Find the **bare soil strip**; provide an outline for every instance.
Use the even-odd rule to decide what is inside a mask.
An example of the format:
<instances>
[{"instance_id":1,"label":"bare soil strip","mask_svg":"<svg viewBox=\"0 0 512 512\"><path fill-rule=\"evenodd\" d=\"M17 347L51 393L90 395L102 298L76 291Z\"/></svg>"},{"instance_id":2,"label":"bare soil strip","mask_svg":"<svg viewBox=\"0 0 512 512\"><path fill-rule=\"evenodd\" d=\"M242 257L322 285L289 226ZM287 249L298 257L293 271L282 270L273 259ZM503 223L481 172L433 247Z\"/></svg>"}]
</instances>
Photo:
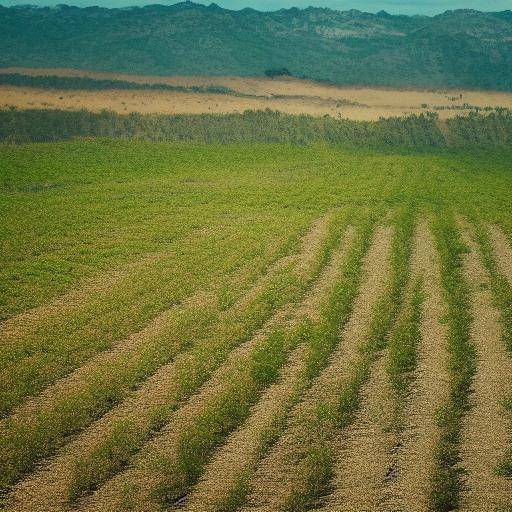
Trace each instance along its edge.
<instances>
[{"instance_id":1,"label":"bare soil strip","mask_svg":"<svg viewBox=\"0 0 512 512\"><path fill-rule=\"evenodd\" d=\"M335 442L336 462L332 484L333 490L321 511L367 512L380 510L379 505L382 497L381 486L390 462L390 453L395 439L391 430L393 417L393 405L391 401L391 391L386 370L386 357L383 353L373 367L371 377L363 388L361 395L361 406L356 419L343 433L342 437Z\"/></svg>"},{"instance_id":2,"label":"bare soil strip","mask_svg":"<svg viewBox=\"0 0 512 512\"><path fill-rule=\"evenodd\" d=\"M461 448L462 465L467 472L466 484L467 489L463 492L460 509L466 512L498 511L512 507L512 480L498 475L497 470L511 439L512 429L512 417L502 404L512 388L512 361L507 352L501 337L500 315L493 303L493 298L490 288L490 278L482 263L478 248L471 236L470 229L463 223L463 238L470 250L465 259L464 266L465 273L471 288L471 300L473 320L471 337L477 351L477 371L473 384L472 407L464 421Z\"/></svg>"},{"instance_id":3,"label":"bare soil strip","mask_svg":"<svg viewBox=\"0 0 512 512\"><path fill-rule=\"evenodd\" d=\"M335 264L327 266L303 302L299 305L289 304L275 316L267 326L252 339L231 353L228 360L203 387L198 394L194 395L184 406L177 410L172 419L162 432L145 446L131 467L108 482L89 498L84 500L79 509L89 511L122 510L128 500L135 506L135 510L158 510L161 505L155 493L162 483L162 475L155 462L165 456L167 467L178 467L180 463L179 449L181 436L189 430L198 416L205 411L210 404L227 389L226 379L251 353L264 340L271 329L279 326L291 328L302 320L306 311L320 299L319 294L325 294L329 288L326 284L331 280L333 270L337 267L341 253L337 251L333 257ZM289 372L293 375L295 362L300 359L304 349L303 345L299 345L289 356L290 368L283 370L285 374Z\"/></svg>"},{"instance_id":4,"label":"bare soil strip","mask_svg":"<svg viewBox=\"0 0 512 512\"><path fill-rule=\"evenodd\" d=\"M341 343L331 358L330 364L316 380L302 402L293 409L288 428L272 450L264 459L251 482L251 491L248 506L243 510L275 512L282 509L289 501L292 494L300 483L296 464L302 450L302 440L307 438L308 427L318 404L324 401L337 401L340 392L350 381L353 372L361 357L359 349L367 333L374 306L385 291L390 269L389 261L393 232L390 227L380 227L376 232L370 250L363 263L364 279L354 305L354 311L341 336Z\"/></svg>"},{"instance_id":5,"label":"bare soil strip","mask_svg":"<svg viewBox=\"0 0 512 512\"><path fill-rule=\"evenodd\" d=\"M425 512L429 511L430 480L435 468L435 449L441 437L437 422L436 413L449 397L449 382L447 344L447 327L442 321L447 309L443 297L440 272L440 262L433 238L425 222L421 222L417 229L415 246L412 259L412 276L422 278L424 297L421 324L421 338L418 348L418 357L415 375L404 413L404 429L398 433L395 444L396 448L390 469L393 473L385 480L384 499L379 510L394 512Z\"/></svg>"},{"instance_id":6,"label":"bare soil strip","mask_svg":"<svg viewBox=\"0 0 512 512\"><path fill-rule=\"evenodd\" d=\"M76 461L89 457L115 433L116 427L128 421L132 429L149 434L160 410L169 410L177 405L184 392L180 377L206 370L209 364L207 360L201 365L201 350L182 353L172 362L163 366L136 391L117 407L113 409L61 450L57 457L20 483L13 491L9 499L9 510L62 510L66 509ZM314 271L315 262L325 243L333 215L327 215L317 220L303 239L299 253L293 256L284 258L276 263L268 274L272 274L285 264L295 264L294 269L305 276ZM284 307L270 319L258 335L238 349L244 351L272 327L280 322L287 316L289 307ZM263 276L246 295L254 298L268 280L268 276ZM206 339L203 343L222 343L223 329L217 331L218 340ZM80 389L81 382L78 378L76 382L67 380L70 390ZM250 300L244 296L234 308L241 307ZM58 399L58 395L50 394L46 399L50 401ZM30 412L38 412L41 408L36 406ZM39 492L44 487L45 493ZM22 423L31 420L26 418Z\"/></svg>"},{"instance_id":7,"label":"bare soil strip","mask_svg":"<svg viewBox=\"0 0 512 512\"><path fill-rule=\"evenodd\" d=\"M506 278L512 286L512 247L507 237L503 231L496 226L489 226L489 230L493 246L495 259L499 270Z\"/></svg>"},{"instance_id":8,"label":"bare soil strip","mask_svg":"<svg viewBox=\"0 0 512 512\"><path fill-rule=\"evenodd\" d=\"M229 437L225 445L220 448L206 468L204 477L187 500L186 512L220 511L231 500L238 490L237 486L243 486L254 470L266 447L282 428L291 407L304 390L306 383L303 377L306 370L306 354L301 346L290 359L290 363L282 371L281 379L267 390L253 410L251 415L243 425ZM353 238L353 230L348 235L345 244L334 255L328 268L315 287L316 292L304 302L298 314L316 320L321 306L319 303L323 297L327 296L339 277L347 247L351 245Z\"/></svg>"}]
</instances>

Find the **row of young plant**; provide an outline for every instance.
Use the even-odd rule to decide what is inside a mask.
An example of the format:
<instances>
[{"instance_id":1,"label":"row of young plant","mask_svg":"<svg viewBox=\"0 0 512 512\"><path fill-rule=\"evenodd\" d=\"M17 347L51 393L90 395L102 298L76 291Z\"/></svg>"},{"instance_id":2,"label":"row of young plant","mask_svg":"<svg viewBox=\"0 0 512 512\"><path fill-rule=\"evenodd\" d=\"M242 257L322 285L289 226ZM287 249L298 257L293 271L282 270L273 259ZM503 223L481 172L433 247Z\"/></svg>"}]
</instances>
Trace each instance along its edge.
<instances>
[{"instance_id":1,"label":"row of young plant","mask_svg":"<svg viewBox=\"0 0 512 512\"><path fill-rule=\"evenodd\" d=\"M264 390L277 381L281 369L293 351L301 346L306 346L305 367L302 376L304 389L309 384L327 363L329 355L337 344L340 325L348 318L359 284L361 262L367 248L372 222L368 221L360 230L358 237L343 264L342 276L322 308L318 322L305 318L300 323L289 328L275 328L234 365L233 369L224 375L213 396L207 400L185 428L177 430L173 425L173 441L168 445L163 441L154 454L148 452L142 463L145 471L152 474L153 487L141 491L149 499L158 501L164 506L171 506L188 493L201 476L215 448L224 442L228 435L250 415L253 406L260 398ZM243 503L247 489L242 485L236 489L231 501L225 506L238 507ZM133 480L129 479L120 486L136 494L132 498L140 497L140 491ZM268 444L263 446L261 456L269 448ZM123 497L129 500L130 496Z\"/></svg>"},{"instance_id":2,"label":"row of young plant","mask_svg":"<svg viewBox=\"0 0 512 512\"><path fill-rule=\"evenodd\" d=\"M441 277L447 308L448 342L449 392L448 401L439 412L438 423L441 433L441 438L436 449L436 470L432 476L431 501L432 509L441 512L458 509L463 488L463 469L460 464L460 447L464 416L469 411L471 387L476 370L476 353L470 334L472 320L469 299L469 288L463 272L462 260L467 249L463 243L451 211L445 211L434 218L433 227L441 260Z\"/></svg>"},{"instance_id":3,"label":"row of young plant","mask_svg":"<svg viewBox=\"0 0 512 512\"><path fill-rule=\"evenodd\" d=\"M394 394L394 428L398 431L403 428L404 411L411 388L411 385L415 378L414 370L416 369L418 354L418 345L421 339L420 326L424 299L423 282L420 278L409 285L406 300L394 327L388 343L388 356L387 371L391 388Z\"/></svg>"},{"instance_id":4,"label":"row of young plant","mask_svg":"<svg viewBox=\"0 0 512 512\"><path fill-rule=\"evenodd\" d=\"M308 440L307 455L301 463L311 464L304 473L309 479L287 505L287 511L309 510L328 489L334 460L330 454L329 445L322 442L330 437L321 430L349 425L359 402L359 392L369 373L371 364L385 345L389 351L388 373L397 397L405 397L409 392L417 357L417 347L420 337L419 329L423 299L422 284L419 280L411 282L406 303L388 341L388 335L405 297L403 291L410 275L408 266L413 223L406 213L393 249L393 279L387 294L377 305L374 311L371 330L362 352L363 358L351 384L341 395L339 405L335 410L319 407L320 416L309 426L316 433ZM444 511L457 509L463 487L463 470L460 465L459 453L463 418L468 411L471 385L476 369L476 357L469 333L472 320L468 301L469 291L462 269L461 261L466 251L453 218L449 212L434 218L433 225L442 264L441 276L448 308L447 314L449 367L451 380L449 400L438 413L442 436L436 450L437 466L432 478L431 505L433 510ZM487 231L478 222L476 231L487 269L491 274L493 291L500 309L504 328L503 339L510 349L510 334L512 330L512 290L510 284L498 271ZM510 478L512 464L510 455L498 470ZM247 488L241 486L233 511L243 502ZM314 340L314 331L309 331L307 337ZM173 473L168 476L170 482L175 482ZM328 360L322 358L322 369ZM173 501L180 493L172 493ZM338 335L333 331L334 340Z\"/></svg>"},{"instance_id":5,"label":"row of young plant","mask_svg":"<svg viewBox=\"0 0 512 512\"><path fill-rule=\"evenodd\" d=\"M331 225L329 236L307 270L307 276L297 277L292 264L287 266L273 276L262 290L245 306L228 311L206 338L199 340L183 358L176 360L172 385L165 393L166 399L164 403L155 403L149 412L146 422L141 426L140 410L134 408L132 418L124 416L114 421L101 440L77 461L73 471L73 478L69 491L71 501L94 490L109 478L120 471L137 451L168 422L172 415L186 399L196 393L200 388L229 357L231 352L249 340L279 308L304 296L327 263L347 224L349 218L337 216L336 221ZM231 421L235 421L245 398L231 392L241 386L245 391L249 379L254 377L265 386L267 374L254 376L254 372L269 372L269 365L282 361L276 354L285 349L280 331L275 331L276 335L270 335L262 346L257 345L249 359L250 374L244 377L239 374L240 366L234 365L233 373L228 372L226 380L229 385L222 397L214 398L214 404L205 412L206 416L222 417L223 428ZM196 437L197 432L188 431L192 436L189 442L198 444L202 447L197 456L202 455L209 438L215 432L205 433L205 437ZM193 454L190 450L182 464L194 465ZM209 420L199 416L197 423ZM245 361L240 363L245 368ZM273 376L277 369L272 371Z\"/></svg>"},{"instance_id":6,"label":"row of young plant","mask_svg":"<svg viewBox=\"0 0 512 512\"><path fill-rule=\"evenodd\" d=\"M218 503L215 510L225 512L235 512L245 505L251 490L250 482L260 462L284 433L288 425L287 416L300 401L305 392L311 387L315 380L328 365L330 358L340 342L340 332L348 321L353 310L354 303L363 278L363 262L371 244L372 234L376 224L376 218L371 216L359 226L357 237L343 263L342 272L322 310L319 319L312 323L307 320L302 324L307 333L306 342L306 355L304 359L305 364L298 387L300 391L288 405L284 418L275 426L259 449L257 459L253 464L238 476L233 486L222 501Z\"/></svg>"},{"instance_id":7,"label":"row of young plant","mask_svg":"<svg viewBox=\"0 0 512 512\"><path fill-rule=\"evenodd\" d=\"M444 512L458 509L464 488L464 469L461 464L460 448L464 418L470 408L471 387L476 370L476 351L470 337L471 323L475 320L471 313L469 301L469 288L463 272L462 260L468 249L463 243L460 232L451 212L446 211L433 217L432 225L441 259L441 278L447 309L446 321L448 329L448 373L450 377L448 401L439 408L437 421L442 435L435 451L436 465L431 477L430 508L438 512ZM420 337L420 325L424 298L422 283L419 279L412 285L407 303L396 325L388 346L389 350L388 375L396 398L395 428L402 429L403 407L414 379L418 355L417 350ZM478 217L473 214L472 222L485 267L490 275L493 294L500 311L503 332L502 341L512 352L512 286L498 269L493 247L487 230ZM497 471L507 477L512 477L512 447L509 447L508 454ZM503 397L505 406L512 410L511 397Z\"/></svg>"},{"instance_id":8,"label":"row of young plant","mask_svg":"<svg viewBox=\"0 0 512 512\"><path fill-rule=\"evenodd\" d=\"M1 485L4 490L21 478L40 459L53 453L73 433L85 427L121 401L134 387L143 386L145 381L165 364L174 364L174 388L167 393L163 403L154 402L144 415L140 409L133 411L134 424L132 429L129 417L124 416L117 422L114 414L112 423L98 442L88 447L87 455L83 453L79 476L70 490L70 496L75 497L94 488L125 464L131 453L137 450L151 434L163 424L180 401L195 391L223 361L234 348L249 338L280 306L301 296L324 265L337 242L347 220L343 215L337 214L335 223L330 226L328 236L309 265L304 276L297 274L296 267L301 264L300 253L296 254L296 261L277 268L262 285L255 284L255 293L251 294L251 281L243 286L237 274L251 273L243 265L230 277L226 275L225 286L216 287L219 296L216 306L186 305L164 319L155 333L143 336L140 343L121 345L103 360L93 361L78 378L59 388L58 393L45 398L39 406L21 411L8 418L1 424L0 461L3 471ZM250 300L223 305L222 297L227 293L234 298L248 294Z\"/></svg>"}]
</instances>

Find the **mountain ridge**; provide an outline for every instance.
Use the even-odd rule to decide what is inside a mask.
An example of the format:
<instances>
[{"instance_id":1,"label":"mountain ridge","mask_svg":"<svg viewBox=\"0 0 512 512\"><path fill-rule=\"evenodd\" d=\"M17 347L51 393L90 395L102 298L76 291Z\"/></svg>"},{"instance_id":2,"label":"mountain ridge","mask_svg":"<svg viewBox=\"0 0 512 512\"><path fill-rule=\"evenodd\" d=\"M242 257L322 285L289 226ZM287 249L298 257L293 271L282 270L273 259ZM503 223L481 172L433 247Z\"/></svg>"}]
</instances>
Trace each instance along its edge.
<instances>
[{"instance_id":1,"label":"mountain ridge","mask_svg":"<svg viewBox=\"0 0 512 512\"><path fill-rule=\"evenodd\" d=\"M275 11L258 11L254 9L228 10L215 4L205 5L192 2L182 2L174 5L156 4L131 8L79 7L63 4L53 7L36 7L30 6L0 7L0 66L59 67L157 75L226 75L259 76L269 69L286 68L295 76L347 85L362 85L412 87L455 87L512 90L512 10L489 13L469 9L449 10L439 15L393 15L383 11L374 14L357 10L341 11L318 7L280 9Z\"/></svg>"}]
</instances>

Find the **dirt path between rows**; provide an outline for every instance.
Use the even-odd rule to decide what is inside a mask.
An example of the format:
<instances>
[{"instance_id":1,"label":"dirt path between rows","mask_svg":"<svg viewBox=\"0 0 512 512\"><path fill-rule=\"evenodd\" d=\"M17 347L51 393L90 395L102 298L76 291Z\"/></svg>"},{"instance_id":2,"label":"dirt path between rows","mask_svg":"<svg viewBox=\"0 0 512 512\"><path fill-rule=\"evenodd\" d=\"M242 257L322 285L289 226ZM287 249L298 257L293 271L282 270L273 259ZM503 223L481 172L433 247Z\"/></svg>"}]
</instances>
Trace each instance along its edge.
<instances>
[{"instance_id":1,"label":"dirt path between rows","mask_svg":"<svg viewBox=\"0 0 512 512\"><path fill-rule=\"evenodd\" d=\"M380 511L392 512L427 512L429 508L429 500L431 489L431 478L435 470L435 449L441 438L441 431L438 425L436 414L448 399L450 386L449 381L447 344L448 330L443 320L447 312L447 308L443 295L440 271L440 261L434 240L426 222L420 222L417 229L415 250L412 259L412 274L414 278L422 278L424 297L420 329L421 338L418 345L417 363L414 378L404 412L404 429L398 434L395 444L392 467L396 473L385 481L384 496Z\"/></svg>"},{"instance_id":2,"label":"dirt path between rows","mask_svg":"<svg viewBox=\"0 0 512 512\"><path fill-rule=\"evenodd\" d=\"M494 255L500 272L505 276L511 286L512 286L512 245L503 231L496 226L489 226L490 233L494 251Z\"/></svg>"},{"instance_id":3,"label":"dirt path between rows","mask_svg":"<svg viewBox=\"0 0 512 512\"><path fill-rule=\"evenodd\" d=\"M471 236L471 232L467 224L462 223L463 238L470 250L464 260L464 271L471 289L471 307L473 319L471 330L471 339L477 350L477 371L473 382L472 407L464 420L461 448L462 465L467 472L466 483L467 489L462 495L460 510L466 512L498 511L512 506L512 480L498 475L497 470L512 439L512 418L501 402L508 396L512 388L512 360L506 350L501 336L500 315L493 302L493 298L490 288L490 278L482 263L478 247Z\"/></svg>"},{"instance_id":4,"label":"dirt path between rows","mask_svg":"<svg viewBox=\"0 0 512 512\"><path fill-rule=\"evenodd\" d=\"M332 356L329 365L315 381L303 401L292 410L289 428L262 462L250 484L251 490L246 511L274 512L281 510L300 483L296 480L299 474L300 455L304 448L303 443L313 432L308 431L311 427L310 421L318 404L323 401L336 401L342 388L350 382L355 366L360 359L359 347L366 337L374 306L384 292L389 276L389 258L394 231L389 227L379 227L376 232L370 249L363 262L363 282L356 298L353 312L341 335L341 343Z\"/></svg>"},{"instance_id":5,"label":"dirt path between rows","mask_svg":"<svg viewBox=\"0 0 512 512\"><path fill-rule=\"evenodd\" d=\"M206 469L204 477L187 500L186 512L220 511L236 490L236 486L247 480L257 464L268 441L280 429L292 404L303 392L305 383L303 378L306 367L307 352L303 346L298 349L282 372L281 379L266 391L243 426L231 435L225 444L219 449ZM341 249L336 252L328 268L315 287L317 292L304 302L299 315L317 320L322 300L328 296L340 276L343 260L355 237L352 229L348 234Z\"/></svg>"}]
</instances>

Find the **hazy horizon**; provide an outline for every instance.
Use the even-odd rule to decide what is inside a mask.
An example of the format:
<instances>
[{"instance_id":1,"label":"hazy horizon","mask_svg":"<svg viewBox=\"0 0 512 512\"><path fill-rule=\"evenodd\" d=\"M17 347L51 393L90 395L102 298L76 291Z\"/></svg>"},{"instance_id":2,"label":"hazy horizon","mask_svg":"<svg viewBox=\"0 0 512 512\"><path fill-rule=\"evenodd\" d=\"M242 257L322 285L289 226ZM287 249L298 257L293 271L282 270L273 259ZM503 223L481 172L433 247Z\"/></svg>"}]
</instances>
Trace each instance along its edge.
<instances>
[{"instance_id":1,"label":"hazy horizon","mask_svg":"<svg viewBox=\"0 0 512 512\"><path fill-rule=\"evenodd\" d=\"M512 8L510 0L490 0L486 2L481 0L451 1L433 1L429 2L396 0L378 1L369 0L357 1L347 1L325 0L321 1L303 0L217 0L216 3L225 8L237 10L249 7L263 11L270 11L293 7L304 8L309 6L324 7L343 11L353 9L369 12L376 12L384 10L392 14L403 14L412 15L416 14L435 15L453 9L474 9L482 11L502 11ZM55 1L49 0L0 0L0 5L9 7L20 5L52 6L63 3L80 7L95 6L114 8L133 6L140 6L152 4L172 5L179 2L160 0L149 1L131 0L62 0ZM211 1L196 1L207 6Z\"/></svg>"}]
</instances>

